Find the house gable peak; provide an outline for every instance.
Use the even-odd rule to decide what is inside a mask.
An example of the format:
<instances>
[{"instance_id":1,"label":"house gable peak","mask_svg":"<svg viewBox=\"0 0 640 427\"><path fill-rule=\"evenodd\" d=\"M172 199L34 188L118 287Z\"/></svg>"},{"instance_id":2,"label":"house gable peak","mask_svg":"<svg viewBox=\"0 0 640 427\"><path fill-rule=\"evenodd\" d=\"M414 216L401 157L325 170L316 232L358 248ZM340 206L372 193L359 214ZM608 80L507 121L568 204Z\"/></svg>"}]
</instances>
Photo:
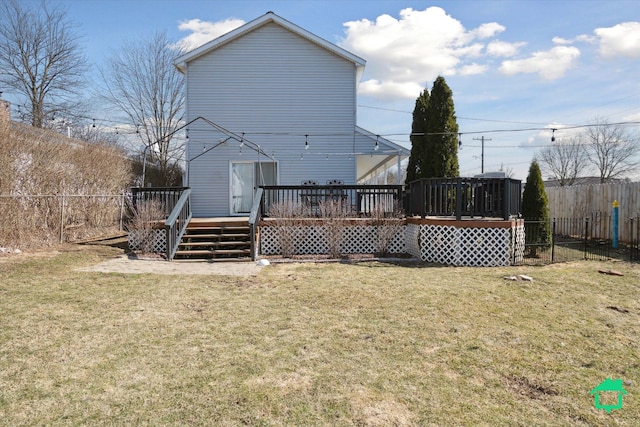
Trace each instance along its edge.
<instances>
[{"instance_id":1,"label":"house gable peak","mask_svg":"<svg viewBox=\"0 0 640 427\"><path fill-rule=\"evenodd\" d=\"M362 74L366 61L359 57L336 45L325 40L318 36L288 21L271 11L213 40L182 55L175 60L174 65L183 73L185 72L187 63L204 55L236 39L269 23L274 23L311 42L355 64L358 70L358 75Z\"/></svg>"}]
</instances>

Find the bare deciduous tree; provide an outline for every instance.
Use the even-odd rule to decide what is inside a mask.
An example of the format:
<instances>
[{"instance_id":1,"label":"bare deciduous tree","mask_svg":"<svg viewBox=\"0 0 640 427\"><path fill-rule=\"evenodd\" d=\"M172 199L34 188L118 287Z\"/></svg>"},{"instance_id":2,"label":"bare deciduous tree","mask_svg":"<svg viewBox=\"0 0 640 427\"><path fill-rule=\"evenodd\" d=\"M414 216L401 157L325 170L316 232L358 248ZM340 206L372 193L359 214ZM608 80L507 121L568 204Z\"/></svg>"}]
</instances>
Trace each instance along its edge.
<instances>
[{"instance_id":1,"label":"bare deciduous tree","mask_svg":"<svg viewBox=\"0 0 640 427\"><path fill-rule=\"evenodd\" d=\"M509 167L505 167L504 163L501 163L499 171L505 173L505 177L508 178L513 178L514 176L514 171L513 167L507 166Z\"/></svg>"},{"instance_id":2,"label":"bare deciduous tree","mask_svg":"<svg viewBox=\"0 0 640 427\"><path fill-rule=\"evenodd\" d=\"M75 126L70 127L70 135L72 138L81 140L86 142L104 144L112 146L118 146L118 135L100 126L96 126L89 124L84 125L80 124Z\"/></svg>"},{"instance_id":3,"label":"bare deciduous tree","mask_svg":"<svg viewBox=\"0 0 640 427\"><path fill-rule=\"evenodd\" d=\"M547 176L557 180L560 186L566 186L573 185L576 179L588 164L588 154L585 145L580 144L580 139L576 136L565 139L558 138L554 143L541 149L537 157L541 165Z\"/></svg>"},{"instance_id":4,"label":"bare deciduous tree","mask_svg":"<svg viewBox=\"0 0 640 427\"><path fill-rule=\"evenodd\" d=\"M582 137L584 141L588 146L588 157L590 162L595 166L599 173L600 182L604 183L613 178L618 178L629 174L636 170L639 164L638 154L640 149L640 140L637 135L633 135L625 129L622 125L616 124L611 124L605 119L600 117L596 117L591 125L587 127Z\"/></svg>"},{"instance_id":5,"label":"bare deciduous tree","mask_svg":"<svg viewBox=\"0 0 640 427\"><path fill-rule=\"evenodd\" d=\"M175 132L181 125L183 119L185 98L183 77L172 64L174 60L180 52L173 49L164 31L153 35L125 43L119 50L113 52L100 72L104 84L103 99L118 108L127 118L131 126L135 128L144 146L148 148L147 158L158 165L162 171L167 171L182 157L183 145L176 143Z\"/></svg>"},{"instance_id":6,"label":"bare deciduous tree","mask_svg":"<svg viewBox=\"0 0 640 427\"><path fill-rule=\"evenodd\" d=\"M6 87L13 90L29 104L24 118L35 127L45 127L48 118L56 114L67 114L77 103L79 91L85 85L86 60L80 49L80 37L75 31L75 25L67 19L67 12L62 6L51 7L43 0L39 7L33 7L17 0L6 0L0 3L0 82Z\"/></svg>"}]
</instances>

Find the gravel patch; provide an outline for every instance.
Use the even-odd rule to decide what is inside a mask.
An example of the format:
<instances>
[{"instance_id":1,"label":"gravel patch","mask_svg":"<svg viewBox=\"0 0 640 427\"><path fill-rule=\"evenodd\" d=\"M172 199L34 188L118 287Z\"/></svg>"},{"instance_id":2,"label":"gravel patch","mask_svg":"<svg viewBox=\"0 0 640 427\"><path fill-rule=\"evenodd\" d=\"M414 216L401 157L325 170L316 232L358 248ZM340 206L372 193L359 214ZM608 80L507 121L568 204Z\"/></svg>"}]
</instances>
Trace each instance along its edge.
<instances>
[{"instance_id":1,"label":"gravel patch","mask_svg":"<svg viewBox=\"0 0 640 427\"><path fill-rule=\"evenodd\" d=\"M122 255L118 257L89 267L83 267L77 271L110 273L143 274L192 275L216 275L239 276L254 276L258 274L263 267L252 261L218 261L196 260L191 261L175 260L170 262L158 259L140 259L132 255Z\"/></svg>"}]
</instances>

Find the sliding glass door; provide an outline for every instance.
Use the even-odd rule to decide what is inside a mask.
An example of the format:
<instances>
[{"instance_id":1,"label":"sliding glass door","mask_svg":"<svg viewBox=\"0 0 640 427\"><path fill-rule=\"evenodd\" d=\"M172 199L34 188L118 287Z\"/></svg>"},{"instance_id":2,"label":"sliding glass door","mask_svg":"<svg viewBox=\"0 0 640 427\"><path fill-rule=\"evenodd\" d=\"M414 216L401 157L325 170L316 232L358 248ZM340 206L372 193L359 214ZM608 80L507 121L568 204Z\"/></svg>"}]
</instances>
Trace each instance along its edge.
<instances>
[{"instance_id":1,"label":"sliding glass door","mask_svg":"<svg viewBox=\"0 0 640 427\"><path fill-rule=\"evenodd\" d=\"M277 185L277 164L274 162L261 162L245 161L243 162L231 162L231 194L230 192L231 215L245 215L250 213L252 207L253 197L257 188L261 185Z\"/></svg>"}]
</instances>

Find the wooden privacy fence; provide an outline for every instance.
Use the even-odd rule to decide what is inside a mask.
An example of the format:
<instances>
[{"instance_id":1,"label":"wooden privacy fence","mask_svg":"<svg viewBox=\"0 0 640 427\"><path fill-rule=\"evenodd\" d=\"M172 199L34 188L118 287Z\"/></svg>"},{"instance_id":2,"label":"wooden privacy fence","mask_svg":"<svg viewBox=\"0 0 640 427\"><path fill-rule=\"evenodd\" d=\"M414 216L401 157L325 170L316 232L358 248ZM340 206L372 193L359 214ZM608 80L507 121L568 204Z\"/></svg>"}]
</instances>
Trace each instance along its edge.
<instances>
[{"instance_id":1,"label":"wooden privacy fence","mask_svg":"<svg viewBox=\"0 0 640 427\"><path fill-rule=\"evenodd\" d=\"M567 186L546 188L547 195L549 200L549 218L585 218L595 212L606 213L611 213L613 209L612 204L616 199L619 204L619 232L621 240L631 235L630 224L630 219L637 217L640 212L640 183L635 181L630 183L600 184Z\"/></svg>"}]
</instances>

